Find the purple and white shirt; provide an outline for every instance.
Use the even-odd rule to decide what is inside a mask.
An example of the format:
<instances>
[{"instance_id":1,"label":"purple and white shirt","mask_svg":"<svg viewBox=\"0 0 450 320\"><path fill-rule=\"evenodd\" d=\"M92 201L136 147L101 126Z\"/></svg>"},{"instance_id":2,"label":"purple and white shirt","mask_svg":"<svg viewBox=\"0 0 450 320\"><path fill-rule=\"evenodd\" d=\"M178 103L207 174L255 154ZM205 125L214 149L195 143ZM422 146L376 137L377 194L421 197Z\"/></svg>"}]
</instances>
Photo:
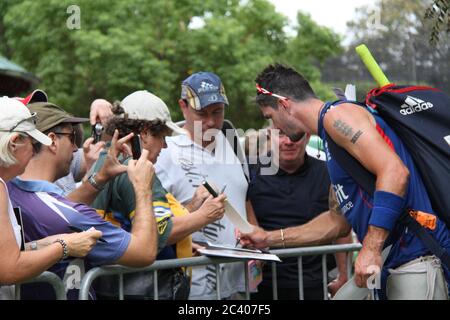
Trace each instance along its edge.
<instances>
[{"instance_id":1,"label":"purple and white shirt","mask_svg":"<svg viewBox=\"0 0 450 320\"><path fill-rule=\"evenodd\" d=\"M84 204L72 202L62 196L62 190L55 185L46 181L30 180L26 181L17 178L7 183L11 201L14 207L20 207L22 211L23 225L26 242L42 239L48 236L57 234L73 232L68 227L68 225L73 225L81 229L86 230L92 227L102 232L102 237L108 243L97 242L96 246L89 253L84 260L86 270L99 265L111 264L118 260L125 252L131 239L131 234L121 229L106 221L92 208ZM71 261L61 261L51 268L50 271L54 272L62 277L68 264ZM43 299L42 294L39 299Z\"/></svg>"}]
</instances>

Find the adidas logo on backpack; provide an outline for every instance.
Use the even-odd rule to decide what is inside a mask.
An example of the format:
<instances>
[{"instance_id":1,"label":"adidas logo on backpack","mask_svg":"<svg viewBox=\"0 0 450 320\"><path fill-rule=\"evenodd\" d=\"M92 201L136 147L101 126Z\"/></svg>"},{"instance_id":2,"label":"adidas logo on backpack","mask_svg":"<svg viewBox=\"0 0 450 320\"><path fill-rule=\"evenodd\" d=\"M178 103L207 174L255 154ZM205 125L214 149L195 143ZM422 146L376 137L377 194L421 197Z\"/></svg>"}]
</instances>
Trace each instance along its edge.
<instances>
[{"instance_id":1,"label":"adidas logo on backpack","mask_svg":"<svg viewBox=\"0 0 450 320\"><path fill-rule=\"evenodd\" d=\"M433 107L433 104L429 102L426 102L420 99L414 97L408 96L407 97L403 105L401 105L400 113L403 115L409 115L418 112L424 111L428 109Z\"/></svg>"}]
</instances>

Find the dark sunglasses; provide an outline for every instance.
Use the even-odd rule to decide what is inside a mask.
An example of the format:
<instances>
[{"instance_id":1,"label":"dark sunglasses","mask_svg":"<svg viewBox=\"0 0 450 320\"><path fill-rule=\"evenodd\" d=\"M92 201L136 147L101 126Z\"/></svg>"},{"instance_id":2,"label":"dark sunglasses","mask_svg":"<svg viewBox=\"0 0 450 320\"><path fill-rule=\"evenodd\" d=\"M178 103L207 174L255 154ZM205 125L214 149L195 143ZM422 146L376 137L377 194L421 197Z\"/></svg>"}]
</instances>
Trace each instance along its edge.
<instances>
[{"instance_id":1,"label":"dark sunglasses","mask_svg":"<svg viewBox=\"0 0 450 320\"><path fill-rule=\"evenodd\" d=\"M73 144L75 144L76 140L76 133L77 132L73 131L69 133L59 132L52 132L55 134L60 135L64 135L69 136L70 142Z\"/></svg>"},{"instance_id":2,"label":"dark sunglasses","mask_svg":"<svg viewBox=\"0 0 450 320\"><path fill-rule=\"evenodd\" d=\"M302 133L293 137L292 136L288 136L289 138L292 142L296 142L302 140L306 135L305 131L304 133L303 131ZM280 138L283 138L287 136L284 132L280 130L278 135L279 135Z\"/></svg>"}]
</instances>

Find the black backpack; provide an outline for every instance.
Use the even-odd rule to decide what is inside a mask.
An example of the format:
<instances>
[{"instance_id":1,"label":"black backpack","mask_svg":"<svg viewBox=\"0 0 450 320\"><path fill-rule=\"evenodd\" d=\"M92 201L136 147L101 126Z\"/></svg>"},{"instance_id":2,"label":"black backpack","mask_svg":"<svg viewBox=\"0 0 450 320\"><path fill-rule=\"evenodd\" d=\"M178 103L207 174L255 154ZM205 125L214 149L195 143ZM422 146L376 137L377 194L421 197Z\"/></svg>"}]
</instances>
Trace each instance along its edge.
<instances>
[{"instance_id":1,"label":"black backpack","mask_svg":"<svg viewBox=\"0 0 450 320\"><path fill-rule=\"evenodd\" d=\"M441 219L450 227L450 197L446 193L450 188L450 97L442 91L429 87L407 86L396 86L392 84L371 90L366 97L366 105L375 110L398 135L410 153L421 175L430 198L434 210ZM329 148L335 159L354 179L366 192L373 195L375 188L375 176L366 169L344 149L338 146L330 137L327 142ZM424 228L405 211L401 217L399 222L411 229L424 243L429 249L434 254L450 269L450 255ZM328 108L333 104L343 103L340 101L336 103L327 103L324 108Z\"/></svg>"},{"instance_id":2,"label":"black backpack","mask_svg":"<svg viewBox=\"0 0 450 320\"><path fill-rule=\"evenodd\" d=\"M450 167L450 96L435 88L419 86L401 86L390 85L374 89L367 94L366 104L376 110L379 114L396 133L409 151L420 173L429 195L433 208L437 214L446 224L450 229L450 193Z\"/></svg>"}]
</instances>

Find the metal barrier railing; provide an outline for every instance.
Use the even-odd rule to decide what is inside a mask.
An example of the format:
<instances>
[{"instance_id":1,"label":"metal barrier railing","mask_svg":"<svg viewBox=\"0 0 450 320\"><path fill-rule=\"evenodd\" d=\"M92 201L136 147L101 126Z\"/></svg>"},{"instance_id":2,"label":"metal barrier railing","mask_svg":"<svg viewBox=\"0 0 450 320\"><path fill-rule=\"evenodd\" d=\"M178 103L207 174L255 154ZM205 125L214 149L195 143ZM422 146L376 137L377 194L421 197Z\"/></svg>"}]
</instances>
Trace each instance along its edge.
<instances>
[{"instance_id":1,"label":"metal barrier railing","mask_svg":"<svg viewBox=\"0 0 450 320\"><path fill-rule=\"evenodd\" d=\"M54 273L46 271L36 277L31 279L15 285L15 300L20 300L21 292L21 285L25 284L34 283L40 283L44 282L50 284L53 288L55 292L56 298L58 300L67 300L65 288L63 283L60 277Z\"/></svg>"},{"instance_id":2,"label":"metal barrier railing","mask_svg":"<svg viewBox=\"0 0 450 320\"><path fill-rule=\"evenodd\" d=\"M249 280L249 276L247 266L248 259L236 258L212 258L204 256L197 257L165 260L158 260L150 266L143 268L130 268L118 265L106 266L94 268L87 272L82 280L79 293L79 300L88 300L89 296L89 290L94 280L99 277L109 275L119 275L119 299L123 299L124 295L123 288L123 274L142 272L154 272L154 296L157 301L158 297L157 276L157 270L181 267L189 267L209 265L216 265L216 279L217 283L216 287L217 299L220 300L220 269L219 264L225 263L242 262L245 272L246 299L250 299ZM328 299L326 255L341 252L352 252L361 250L361 244L345 244L343 245L334 245L307 247L292 248L272 250L270 252L281 258L294 257L298 257L299 273L299 296L302 301L304 297L303 287L302 256L318 255L322 255L323 286L324 294L324 299ZM273 297L277 301L277 291L276 262L272 262ZM349 276L351 272L351 264L347 263L347 272ZM351 255L349 255L349 260L351 259Z\"/></svg>"},{"instance_id":3,"label":"metal barrier railing","mask_svg":"<svg viewBox=\"0 0 450 320\"><path fill-rule=\"evenodd\" d=\"M281 258L294 257L298 257L298 270L299 292L300 301L304 299L303 275L302 268L302 257L314 255L322 255L322 270L323 288L324 300L328 300L327 275L328 275L326 259L326 255L342 252L351 252L358 251L362 248L361 244L354 243L353 244L318 246L310 247L292 248L272 250L270 252ZM272 262L272 282L273 296L274 300L277 300L277 287L276 262ZM352 256L348 254L347 261L347 274L350 279L352 263L351 262Z\"/></svg>"}]
</instances>

